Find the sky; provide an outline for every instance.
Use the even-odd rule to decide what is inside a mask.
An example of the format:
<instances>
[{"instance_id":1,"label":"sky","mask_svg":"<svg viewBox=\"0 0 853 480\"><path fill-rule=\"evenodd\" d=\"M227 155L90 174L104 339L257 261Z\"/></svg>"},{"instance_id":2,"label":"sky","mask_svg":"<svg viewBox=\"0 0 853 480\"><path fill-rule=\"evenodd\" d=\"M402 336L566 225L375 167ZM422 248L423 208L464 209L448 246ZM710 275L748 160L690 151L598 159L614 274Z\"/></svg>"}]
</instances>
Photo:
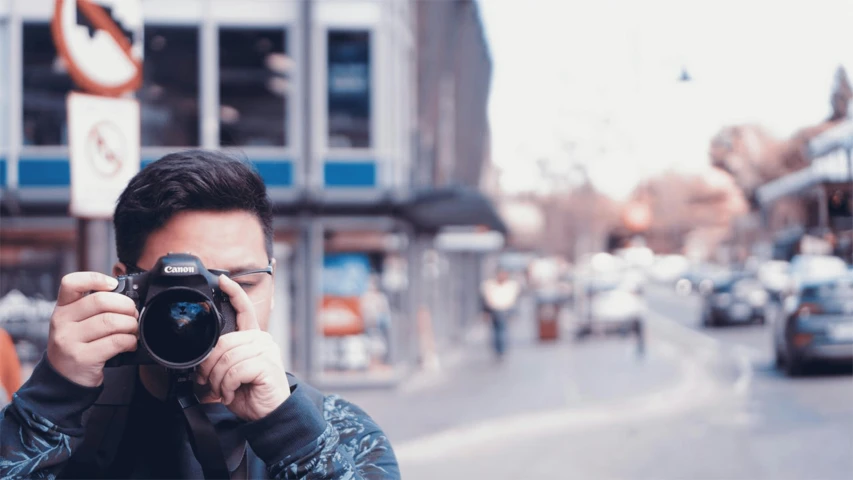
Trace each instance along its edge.
<instances>
[{"instance_id":1,"label":"sky","mask_svg":"<svg viewBox=\"0 0 853 480\"><path fill-rule=\"evenodd\" d=\"M825 119L830 113L829 97L836 68L842 64L853 77L853 0L718 0L712 1L632 0L478 0L494 65L489 110L492 133L492 159L501 172L500 183L505 192L542 191L547 188L538 165L544 164L552 176L564 176L571 182L581 178L572 165L582 164L596 188L617 199L626 199L640 179L671 170L696 174L708 169L707 147L712 136L727 124L757 123L780 139ZM688 82L678 81L683 69L692 79Z\"/></svg>"}]
</instances>

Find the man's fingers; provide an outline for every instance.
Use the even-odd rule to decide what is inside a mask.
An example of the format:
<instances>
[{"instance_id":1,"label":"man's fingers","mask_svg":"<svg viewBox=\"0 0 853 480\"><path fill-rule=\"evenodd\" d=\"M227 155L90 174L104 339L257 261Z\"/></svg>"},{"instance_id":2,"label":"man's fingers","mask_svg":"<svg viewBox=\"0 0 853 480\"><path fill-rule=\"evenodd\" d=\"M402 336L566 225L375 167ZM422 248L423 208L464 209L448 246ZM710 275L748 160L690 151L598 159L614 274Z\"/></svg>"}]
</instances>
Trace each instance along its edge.
<instances>
[{"instance_id":1,"label":"man's fingers","mask_svg":"<svg viewBox=\"0 0 853 480\"><path fill-rule=\"evenodd\" d=\"M136 317L117 313L107 312L89 318L79 323L80 341L83 343L89 343L114 334L127 334L136 335L138 328L138 321Z\"/></svg>"},{"instance_id":2,"label":"man's fingers","mask_svg":"<svg viewBox=\"0 0 853 480\"><path fill-rule=\"evenodd\" d=\"M233 400L236 392L242 385L254 383L263 373L267 366L267 359L253 357L233 365L225 372L219 390L222 400L225 405L229 405Z\"/></svg>"},{"instance_id":3,"label":"man's fingers","mask_svg":"<svg viewBox=\"0 0 853 480\"><path fill-rule=\"evenodd\" d=\"M86 355L91 355L91 361L99 363L103 363L120 353L131 351L137 349L137 336L129 334L114 334L94 341L85 345Z\"/></svg>"},{"instance_id":4,"label":"man's fingers","mask_svg":"<svg viewBox=\"0 0 853 480\"><path fill-rule=\"evenodd\" d=\"M246 344L250 344L257 350L262 350L264 343L271 340L268 334L259 330L251 330L247 331L240 331L229 333L220 337L215 347L204 361L197 368L196 377L200 380L202 384L206 383L210 373L218 362L221 356L227 352L239 346Z\"/></svg>"},{"instance_id":5,"label":"man's fingers","mask_svg":"<svg viewBox=\"0 0 853 480\"><path fill-rule=\"evenodd\" d=\"M237 329L241 331L252 330L258 330L260 327L251 301L245 291L236 282L224 275L220 275L220 287L224 293L228 295L231 304L234 308L237 314Z\"/></svg>"},{"instance_id":6,"label":"man's fingers","mask_svg":"<svg viewBox=\"0 0 853 480\"><path fill-rule=\"evenodd\" d=\"M222 392L220 389L223 378L229 369L235 365L251 358L263 355L265 350L252 344L244 344L228 351L221 355L218 362L212 369L207 381L214 393L221 396Z\"/></svg>"},{"instance_id":7,"label":"man's fingers","mask_svg":"<svg viewBox=\"0 0 853 480\"><path fill-rule=\"evenodd\" d=\"M109 291L114 289L118 286L118 282L115 278L96 272L75 272L64 276L61 281L57 299L57 306L63 306L77 301L91 291Z\"/></svg>"},{"instance_id":8,"label":"man's fingers","mask_svg":"<svg viewBox=\"0 0 853 480\"><path fill-rule=\"evenodd\" d=\"M121 294L110 292L96 292L81 299L72 306L66 307L67 311L73 309L73 315L66 311L63 315L67 315L78 321L84 320L102 313L107 313L107 312L131 316L138 318L138 313L134 301L128 297Z\"/></svg>"}]
</instances>

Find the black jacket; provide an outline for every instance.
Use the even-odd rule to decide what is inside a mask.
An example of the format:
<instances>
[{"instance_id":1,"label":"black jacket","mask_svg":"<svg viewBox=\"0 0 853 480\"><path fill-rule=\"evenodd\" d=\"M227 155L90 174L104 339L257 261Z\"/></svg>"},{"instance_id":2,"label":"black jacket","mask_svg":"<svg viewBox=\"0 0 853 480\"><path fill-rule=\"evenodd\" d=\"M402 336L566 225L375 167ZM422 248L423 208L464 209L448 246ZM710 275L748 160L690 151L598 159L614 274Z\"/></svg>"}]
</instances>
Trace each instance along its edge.
<instances>
[{"instance_id":1,"label":"black jacket","mask_svg":"<svg viewBox=\"0 0 853 480\"><path fill-rule=\"evenodd\" d=\"M73 477L138 478L203 478L203 472L191 449L183 423L175 416L181 414L155 399L143 388L136 388L125 422L117 437L106 439L116 444L116 454L101 471L91 471L91 464L81 465L77 456L87 432L87 415L104 389L80 386L64 378L44 358L36 367L31 377L15 395L13 402L0 412L0 477L53 478ZM291 377L291 395L281 406L266 417L254 422L242 422L221 404L203 405L222 444L246 441L249 478L313 478L394 479L400 476L396 459L388 439L371 418L358 407L337 396L323 396L307 384L298 383Z\"/></svg>"}]
</instances>

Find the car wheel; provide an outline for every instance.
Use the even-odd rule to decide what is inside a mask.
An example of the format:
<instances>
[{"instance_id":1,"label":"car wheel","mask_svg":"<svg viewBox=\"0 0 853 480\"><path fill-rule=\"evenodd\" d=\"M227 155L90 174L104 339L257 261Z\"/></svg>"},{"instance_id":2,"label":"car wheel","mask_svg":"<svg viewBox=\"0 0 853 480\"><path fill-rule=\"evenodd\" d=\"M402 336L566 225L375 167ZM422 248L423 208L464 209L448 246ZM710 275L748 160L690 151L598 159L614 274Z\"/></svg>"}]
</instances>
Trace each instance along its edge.
<instances>
[{"instance_id":1,"label":"car wheel","mask_svg":"<svg viewBox=\"0 0 853 480\"><path fill-rule=\"evenodd\" d=\"M800 376L804 373L805 369L805 365L802 359L796 357L790 354L789 354L785 360L784 366L785 368L785 373L790 377L796 377Z\"/></svg>"},{"instance_id":2,"label":"car wheel","mask_svg":"<svg viewBox=\"0 0 853 480\"><path fill-rule=\"evenodd\" d=\"M785 360L784 356L777 346L775 348L774 346L775 356L775 360L774 364L777 369L784 369L785 365Z\"/></svg>"}]
</instances>

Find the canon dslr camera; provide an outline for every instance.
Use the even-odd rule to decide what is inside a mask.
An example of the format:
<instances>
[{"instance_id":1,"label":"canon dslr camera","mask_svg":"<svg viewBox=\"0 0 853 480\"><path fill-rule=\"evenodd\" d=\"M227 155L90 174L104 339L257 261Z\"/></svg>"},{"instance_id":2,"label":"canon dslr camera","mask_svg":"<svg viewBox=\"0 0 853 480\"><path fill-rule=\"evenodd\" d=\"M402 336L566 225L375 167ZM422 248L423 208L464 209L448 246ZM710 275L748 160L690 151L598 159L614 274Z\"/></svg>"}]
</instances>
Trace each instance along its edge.
<instances>
[{"instance_id":1,"label":"canon dslr camera","mask_svg":"<svg viewBox=\"0 0 853 480\"><path fill-rule=\"evenodd\" d=\"M106 367L156 363L175 370L191 369L205 360L216 344L220 336L236 330L236 313L225 294L219 288L219 275L228 272L206 269L198 257L188 254L170 254L160 258L150 271L118 277L119 285L114 291L133 299L140 314L138 331L139 343L137 350L120 354L107 362Z\"/></svg>"}]
</instances>

